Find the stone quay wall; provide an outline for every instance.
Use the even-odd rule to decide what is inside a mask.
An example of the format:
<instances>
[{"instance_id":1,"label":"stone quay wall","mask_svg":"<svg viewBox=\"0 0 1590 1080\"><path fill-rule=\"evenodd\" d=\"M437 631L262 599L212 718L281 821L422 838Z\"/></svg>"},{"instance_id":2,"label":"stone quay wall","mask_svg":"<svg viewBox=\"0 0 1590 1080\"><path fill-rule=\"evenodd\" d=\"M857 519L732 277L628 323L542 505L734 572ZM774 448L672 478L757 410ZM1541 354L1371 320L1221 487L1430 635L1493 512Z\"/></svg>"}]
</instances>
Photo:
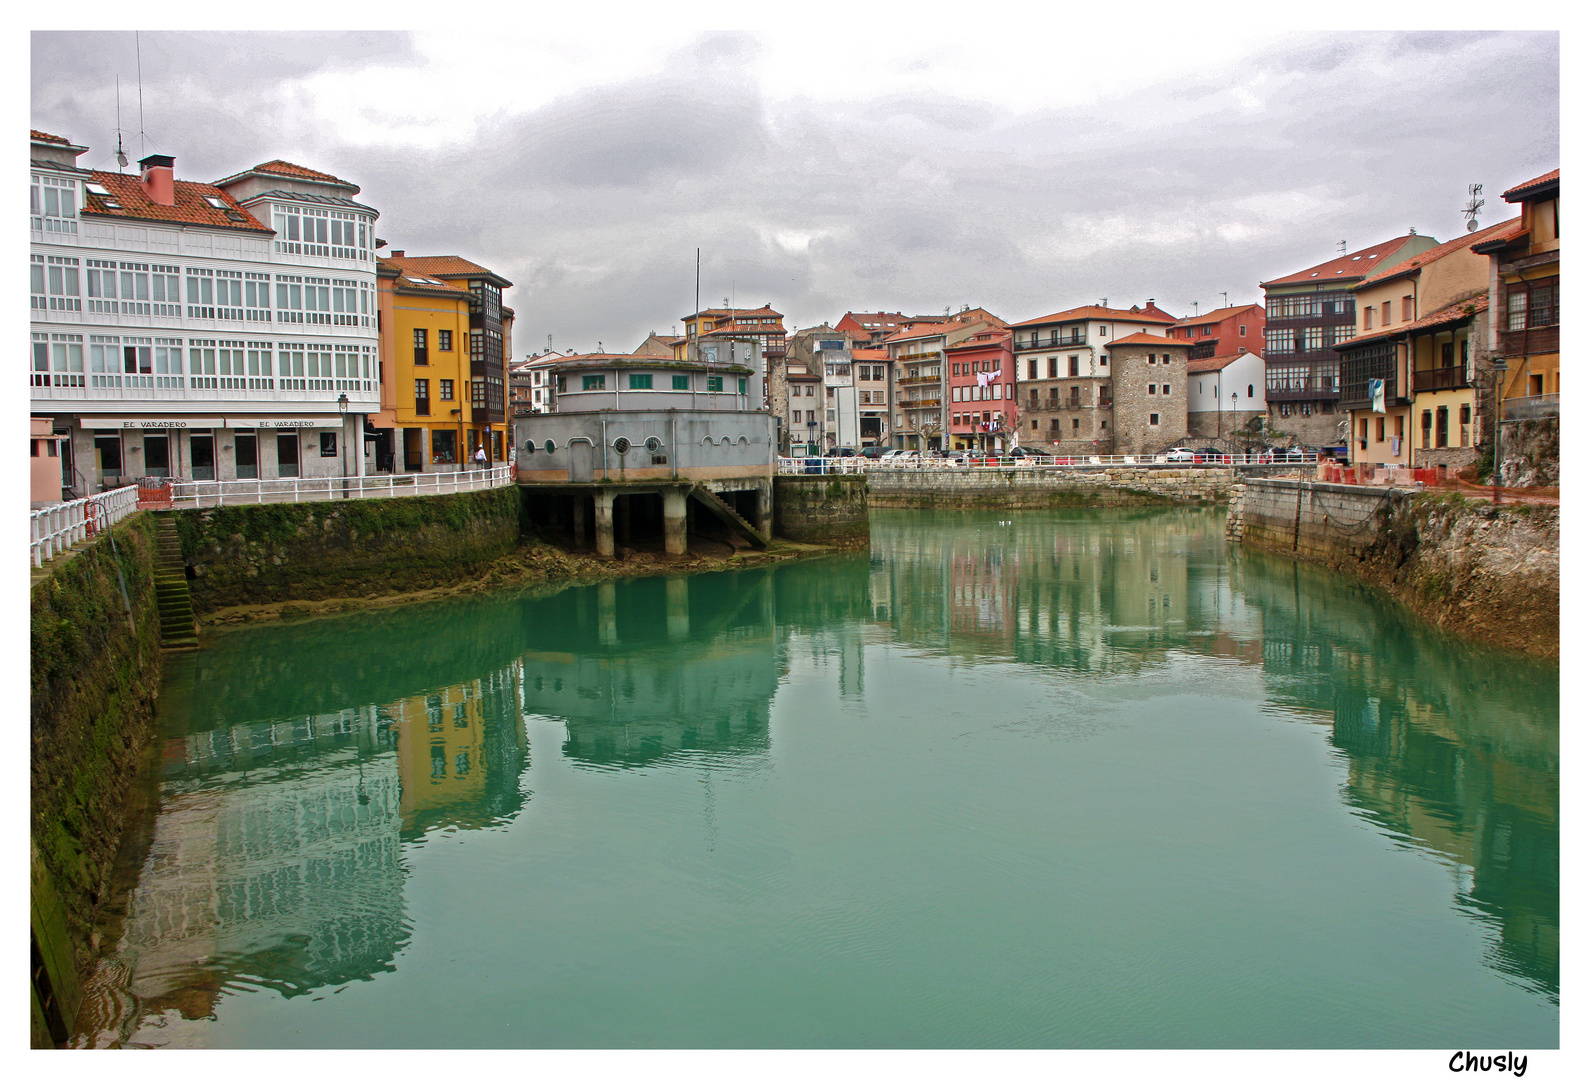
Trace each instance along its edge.
<instances>
[{"instance_id":1,"label":"stone quay wall","mask_svg":"<svg viewBox=\"0 0 1590 1080\"><path fill-rule=\"evenodd\" d=\"M1037 509L1059 507L1131 505L1168 500L1183 502L1225 502L1241 479L1236 469L1222 468L1130 467L1132 466L1061 470L1025 468L973 469L941 468L868 469L867 475L871 506L898 508L948 508Z\"/></svg>"},{"instance_id":2,"label":"stone quay wall","mask_svg":"<svg viewBox=\"0 0 1590 1080\"><path fill-rule=\"evenodd\" d=\"M32 1042L35 1047L58 1046L71 1031L81 999L80 986L94 965L93 931L97 908L109 889L130 792L152 735L161 664L159 617L154 587L155 525L152 514L136 513L86 545L61 556L36 573L30 592L30 715L31 915L37 966L44 972L33 983Z\"/></svg>"},{"instance_id":3,"label":"stone quay wall","mask_svg":"<svg viewBox=\"0 0 1590 1080\"><path fill-rule=\"evenodd\" d=\"M870 540L867 477L859 475L814 476L782 475L774 479L774 532L791 540L846 546L866 546Z\"/></svg>"},{"instance_id":4,"label":"stone quay wall","mask_svg":"<svg viewBox=\"0 0 1590 1080\"><path fill-rule=\"evenodd\" d=\"M520 540L524 510L521 490L517 486L451 495L251 505L177 511L176 518L195 612L202 615L228 606L360 596L419 590L455 583L485 569L493 560L514 550Z\"/></svg>"},{"instance_id":5,"label":"stone quay wall","mask_svg":"<svg viewBox=\"0 0 1590 1080\"><path fill-rule=\"evenodd\" d=\"M1471 640L1551 658L1559 656L1560 528L1557 506L1497 506L1455 495L1299 481L1250 479L1233 503L1231 533L1245 543L1360 575L1392 593L1429 621Z\"/></svg>"}]
</instances>

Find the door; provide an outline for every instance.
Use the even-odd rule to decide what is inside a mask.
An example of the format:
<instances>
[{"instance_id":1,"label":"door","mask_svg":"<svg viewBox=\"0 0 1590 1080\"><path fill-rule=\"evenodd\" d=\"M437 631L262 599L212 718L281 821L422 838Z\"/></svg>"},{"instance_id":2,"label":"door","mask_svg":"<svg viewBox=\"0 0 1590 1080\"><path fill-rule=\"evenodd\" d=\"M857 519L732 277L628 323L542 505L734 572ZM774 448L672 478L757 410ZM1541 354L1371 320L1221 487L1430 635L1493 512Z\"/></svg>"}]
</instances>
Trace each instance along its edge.
<instances>
[{"instance_id":1,"label":"door","mask_svg":"<svg viewBox=\"0 0 1590 1080\"><path fill-rule=\"evenodd\" d=\"M374 447L375 471L382 473L390 473L394 471L394 454L392 429L383 428L378 430L373 440Z\"/></svg>"},{"instance_id":2,"label":"door","mask_svg":"<svg viewBox=\"0 0 1590 1080\"><path fill-rule=\"evenodd\" d=\"M144 475L158 477L166 477L170 475L169 437L163 435L145 435L143 439Z\"/></svg>"},{"instance_id":3,"label":"door","mask_svg":"<svg viewBox=\"0 0 1590 1080\"><path fill-rule=\"evenodd\" d=\"M403 430L404 470L411 472L418 472L423 471L423 429L408 428Z\"/></svg>"},{"instance_id":4,"label":"door","mask_svg":"<svg viewBox=\"0 0 1590 1080\"><path fill-rule=\"evenodd\" d=\"M94 443L99 470L99 480L102 488L119 484L123 471L121 440L119 436L96 436Z\"/></svg>"},{"instance_id":5,"label":"door","mask_svg":"<svg viewBox=\"0 0 1590 1080\"><path fill-rule=\"evenodd\" d=\"M257 437L252 433L239 433L235 436L236 474L239 479L258 479L258 446Z\"/></svg>"},{"instance_id":6,"label":"door","mask_svg":"<svg viewBox=\"0 0 1590 1080\"><path fill-rule=\"evenodd\" d=\"M298 436L296 432L277 435L277 475L286 478L299 477L299 459Z\"/></svg>"},{"instance_id":7,"label":"door","mask_svg":"<svg viewBox=\"0 0 1590 1080\"><path fill-rule=\"evenodd\" d=\"M574 439L567 448L568 458L568 480L572 483L589 483L593 482L597 449L591 441L584 439Z\"/></svg>"},{"instance_id":8,"label":"door","mask_svg":"<svg viewBox=\"0 0 1590 1080\"><path fill-rule=\"evenodd\" d=\"M210 434L195 434L190 435L190 454L193 480L215 480L214 437Z\"/></svg>"}]
</instances>

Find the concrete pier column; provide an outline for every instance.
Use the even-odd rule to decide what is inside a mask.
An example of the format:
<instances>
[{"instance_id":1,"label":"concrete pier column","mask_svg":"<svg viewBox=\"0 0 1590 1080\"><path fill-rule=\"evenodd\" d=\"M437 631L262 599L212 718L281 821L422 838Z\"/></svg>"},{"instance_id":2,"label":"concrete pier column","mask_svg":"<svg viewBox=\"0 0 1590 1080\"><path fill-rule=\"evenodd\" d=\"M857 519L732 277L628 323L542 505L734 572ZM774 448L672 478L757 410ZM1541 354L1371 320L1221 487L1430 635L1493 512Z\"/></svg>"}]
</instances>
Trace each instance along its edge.
<instances>
[{"instance_id":1,"label":"concrete pier column","mask_svg":"<svg viewBox=\"0 0 1590 1080\"><path fill-rule=\"evenodd\" d=\"M751 523L764 538L771 538L774 517L773 494L773 485L770 479L759 480L756 489L756 505L755 518Z\"/></svg>"},{"instance_id":2,"label":"concrete pier column","mask_svg":"<svg viewBox=\"0 0 1590 1080\"><path fill-rule=\"evenodd\" d=\"M614 535L614 494L609 491L601 491L594 496L595 510L595 533L597 555L610 558L615 554Z\"/></svg>"},{"instance_id":3,"label":"concrete pier column","mask_svg":"<svg viewBox=\"0 0 1590 1080\"><path fill-rule=\"evenodd\" d=\"M666 597L666 627L667 637L671 640L682 640L688 637L690 626L688 599L688 579L681 577L670 577L665 579Z\"/></svg>"},{"instance_id":4,"label":"concrete pier column","mask_svg":"<svg viewBox=\"0 0 1590 1080\"><path fill-rule=\"evenodd\" d=\"M616 646L618 639L616 624L616 584L611 581L603 581L597 585L597 610L598 636L600 644L606 647Z\"/></svg>"},{"instance_id":5,"label":"concrete pier column","mask_svg":"<svg viewBox=\"0 0 1590 1080\"><path fill-rule=\"evenodd\" d=\"M585 497L581 494L575 494L571 496L572 508L572 527L574 544L576 548L583 547L585 540L585 510L584 501Z\"/></svg>"},{"instance_id":6,"label":"concrete pier column","mask_svg":"<svg viewBox=\"0 0 1590 1080\"><path fill-rule=\"evenodd\" d=\"M687 512L688 498L683 488L666 488L663 493L663 525L665 549L666 553L672 555L684 555L687 550Z\"/></svg>"}]
</instances>

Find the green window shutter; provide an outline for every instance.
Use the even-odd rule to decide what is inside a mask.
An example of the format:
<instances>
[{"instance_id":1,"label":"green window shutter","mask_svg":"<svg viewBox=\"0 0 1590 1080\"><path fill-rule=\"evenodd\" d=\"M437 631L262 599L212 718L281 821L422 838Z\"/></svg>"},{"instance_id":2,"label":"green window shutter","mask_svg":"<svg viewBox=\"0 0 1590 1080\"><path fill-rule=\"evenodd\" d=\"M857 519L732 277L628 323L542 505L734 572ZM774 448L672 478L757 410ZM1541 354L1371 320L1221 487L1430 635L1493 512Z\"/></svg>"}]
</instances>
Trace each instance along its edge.
<instances>
[{"instance_id":1,"label":"green window shutter","mask_svg":"<svg viewBox=\"0 0 1590 1080\"><path fill-rule=\"evenodd\" d=\"M689 390L689 375L674 375L672 378L672 389L677 390Z\"/></svg>"},{"instance_id":2,"label":"green window shutter","mask_svg":"<svg viewBox=\"0 0 1590 1080\"><path fill-rule=\"evenodd\" d=\"M741 396L747 394L747 378L740 378L738 381L738 392Z\"/></svg>"},{"instance_id":3,"label":"green window shutter","mask_svg":"<svg viewBox=\"0 0 1590 1080\"><path fill-rule=\"evenodd\" d=\"M632 390L647 390L652 389L652 374L636 374L632 373L629 377L629 388Z\"/></svg>"},{"instance_id":4,"label":"green window shutter","mask_svg":"<svg viewBox=\"0 0 1590 1080\"><path fill-rule=\"evenodd\" d=\"M722 392L723 388L723 378L720 376L709 376L707 380L707 390L710 392Z\"/></svg>"},{"instance_id":5,"label":"green window shutter","mask_svg":"<svg viewBox=\"0 0 1590 1080\"><path fill-rule=\"evenodd\" d=\"M588 375L583 377L582 388L587 391L605 389L605 375Z\"/></svg>"}]
</instances>

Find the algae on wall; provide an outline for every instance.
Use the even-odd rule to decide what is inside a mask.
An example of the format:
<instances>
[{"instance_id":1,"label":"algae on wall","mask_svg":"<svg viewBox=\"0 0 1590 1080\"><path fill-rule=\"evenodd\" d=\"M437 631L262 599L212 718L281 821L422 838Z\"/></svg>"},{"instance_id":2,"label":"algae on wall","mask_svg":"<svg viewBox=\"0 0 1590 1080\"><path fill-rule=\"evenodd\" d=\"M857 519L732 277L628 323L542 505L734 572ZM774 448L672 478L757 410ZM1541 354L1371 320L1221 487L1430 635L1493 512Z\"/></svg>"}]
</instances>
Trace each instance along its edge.
<instances>
[{"instance_id":1,"label":"algae on wall","mask_svg":"<svg viewBox=\"0 0 1590 1080\"><path fill-rule=\"evenodd\" d=\"M152 733L160 669L159 619L153 584L154 519L141 512L114 527L114 551L109 535L58 560L31 589L31 825L33 842L45 874L34 877L52 883L78 972L86 972L91 962L90 936L96 907L106 888L122 836L126 797ZM124 579L131 620L121 591Z\"/></svg>"},{"instance_id":2,"label":"algae on wall","mask_svg":"<svg viewBox=\"0 0 1590 1080\"><path fill-rule=\"evenodd\" d=\"M522 496L517 486L451 495L248 505L180 511L176 514L184 561L194 571L190 586L195 610L202 613L233 605L362 596L416 590L455 583L482 569L518 545L523 517Z\"/></svg>"}]
</instances>

